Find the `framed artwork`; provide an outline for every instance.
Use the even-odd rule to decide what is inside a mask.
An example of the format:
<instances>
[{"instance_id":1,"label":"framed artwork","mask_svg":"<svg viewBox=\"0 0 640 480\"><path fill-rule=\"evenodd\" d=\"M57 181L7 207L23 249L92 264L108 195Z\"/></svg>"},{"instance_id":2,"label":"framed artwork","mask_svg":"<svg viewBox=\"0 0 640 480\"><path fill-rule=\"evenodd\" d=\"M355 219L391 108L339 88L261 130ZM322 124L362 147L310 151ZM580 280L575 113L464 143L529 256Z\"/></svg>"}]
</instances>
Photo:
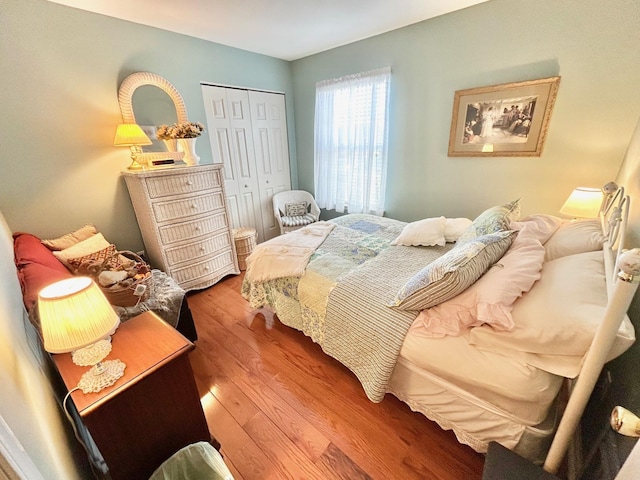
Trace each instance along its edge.
<instances>
[{"instance_id":1,"label":"framed artwork","mask_svg":"<svg viewBox=\"0 0 640 480\"><path fill-rule=\"evenodd\" d=\"M560 76L542 79L455 91L448 152L449 156L469 157L496 156L541 156L550 119L560 82Z\"/></svg>"}]
</instances>

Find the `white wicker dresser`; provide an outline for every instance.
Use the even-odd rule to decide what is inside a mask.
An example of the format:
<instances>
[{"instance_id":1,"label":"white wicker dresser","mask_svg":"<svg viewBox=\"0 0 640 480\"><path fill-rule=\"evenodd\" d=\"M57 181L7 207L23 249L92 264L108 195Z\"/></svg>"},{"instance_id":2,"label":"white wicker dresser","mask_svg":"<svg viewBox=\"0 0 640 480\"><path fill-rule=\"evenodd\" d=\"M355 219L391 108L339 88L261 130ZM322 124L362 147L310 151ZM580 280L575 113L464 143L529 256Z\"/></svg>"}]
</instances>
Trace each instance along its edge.
<instances>
[{"instance_id":1,"label":"white wicker dresser","mask_svg":"<svg viewBox=\"0 0 640 480\"><path fill-rule=\"evenodd\" d=\"M185 291L209 287L228 274L240 274L230 225L221 164L164 168L160 169L122 172L130 195L144 242L147 255L152 266L163 270L177 281Z\"/></svg>"}]
</instances>

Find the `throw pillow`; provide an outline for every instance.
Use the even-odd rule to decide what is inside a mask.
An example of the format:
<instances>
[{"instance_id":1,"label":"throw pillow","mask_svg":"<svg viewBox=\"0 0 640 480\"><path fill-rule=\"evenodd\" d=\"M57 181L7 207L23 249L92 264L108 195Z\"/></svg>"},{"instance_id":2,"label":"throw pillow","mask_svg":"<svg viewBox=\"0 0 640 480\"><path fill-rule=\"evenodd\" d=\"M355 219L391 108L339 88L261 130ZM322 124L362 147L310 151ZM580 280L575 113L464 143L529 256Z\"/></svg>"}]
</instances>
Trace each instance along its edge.
<instances>
[{"instance_id":1,"label":"throw pillow","mask_svg":"<svg viewBox=\"0 0 640 480\"><path fill-rule=\"evenodd\" d=\"M120 256L116 255L116 246L112 244L101 250L94 252L75 258L68 259L68 263L74 272L82 268L82 273L85 274L89 273L87 269L93 266L99 267L103 267L108 270L116 270L120 265Z\"/></svg>"},{"instance_id":2,"label":"throw pillow","mask_svg":"<svg viewBox=\"0 0 640 480\"><path fill-rule=\"evenodd\" d=\"M496 232L509 230L511 221L515 221L519 219L520 213L520 199L499 206L495 206L486 210L480 214L460 237L457 241L458 245L467 242L476 237Z\"/></svg>"},{"instance_id":3,"label":"throw pillow","mask_svg":"<svg viewBox=\"0 0 640 480\"><path fill-rule=\"evenodd\" d=\"M543 265L545 250L538 238L538 223L534 220L527 222L512 222L512 227L517 227L519 231L508 250L498 262L490 268L487 272L465 291L453 298L436 306L421 311L416 321L422 322L423 335L431 337L456 336L464 332L467 328L489 323L495 330L511 330L514 324L511 312L513 304L523 293L528 291L540 277L540 271Z\"/></svg>"},{"instance_id":4,"label":"throw pillow","mask_svg":"<svg viewBox=\"0 0 640 480\"><path fill-rule=\"evenodd\" d=\"M302 216L307 214L307 202L299 202L295 203L285 203L285 216L291 217L292 216Z\"/></svg>"},{"instance_id":5,"label":"throw pillow","mask_svg":"<svg viewBox=\"0 0 640 480\"><path fill-rule=\"evenodd\" d=\"M399 236L392 241L390 245L419 246L432 246L436 245L445 246L445 225L446 221L445 217L437 217L435 218L429 218L410 223L405 226Z\"/></svg>"},{"instance_id":6,"label":"throw pillow","mask_svg":"<svg viewBox=\"0 0 640 480\"><path fill-rule=\"evenodd\" d=\"M82 257L109 247L110 243L105 239L101 233L98 233L70 247L60 251L55 251L51 252L69 269L74 270L69 263L70 259Z\"/></svg>"},{"instance_id":7,"label":"throw pillow","mask_svg":"<svg viewBox=\"0 0 640 480\"><path fill-rule=\"evenodd\" d=\"M454 297L464 291L486 272L492 265L502 257L511 244L515 231L502 231L478 237L456 246L444 255L440 257L415 274L399 291L392 306L396 307L402 310L422 310L439 304Z\"/></svg>"},{"instance_id":8,"label":"throw pillow","mask_svg":"<svg viewBox=\"0 0 640 480\"><path fill-rule=\"evenodd\" d=\"M91 224L87 224L77 230L54 239L50 239L42 240L42 243L51 250L55 250L57 251L66 249L96 234L97 232L96 227Z\"/></svg>"}]
</instances>

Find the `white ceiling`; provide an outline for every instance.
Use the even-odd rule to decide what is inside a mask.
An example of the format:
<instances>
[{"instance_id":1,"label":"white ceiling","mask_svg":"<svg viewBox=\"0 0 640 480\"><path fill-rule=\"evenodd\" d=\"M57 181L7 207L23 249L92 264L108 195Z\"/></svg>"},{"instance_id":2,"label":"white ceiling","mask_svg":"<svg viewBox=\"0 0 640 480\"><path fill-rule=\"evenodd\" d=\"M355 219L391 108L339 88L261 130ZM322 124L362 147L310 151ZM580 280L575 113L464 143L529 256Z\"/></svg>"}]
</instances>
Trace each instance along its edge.
<instances>
[{"instance_id":1,"label":"white ceiling","mask_svg":"<svg viewBox=\"0 0 640 480\"><path fill-rule=\"evenodd\" d=\"M480 3L489 0L48 0L64 5L167 30L258 53L286 60L293 60L382 33Z\"/></svg>"}]
</instances>

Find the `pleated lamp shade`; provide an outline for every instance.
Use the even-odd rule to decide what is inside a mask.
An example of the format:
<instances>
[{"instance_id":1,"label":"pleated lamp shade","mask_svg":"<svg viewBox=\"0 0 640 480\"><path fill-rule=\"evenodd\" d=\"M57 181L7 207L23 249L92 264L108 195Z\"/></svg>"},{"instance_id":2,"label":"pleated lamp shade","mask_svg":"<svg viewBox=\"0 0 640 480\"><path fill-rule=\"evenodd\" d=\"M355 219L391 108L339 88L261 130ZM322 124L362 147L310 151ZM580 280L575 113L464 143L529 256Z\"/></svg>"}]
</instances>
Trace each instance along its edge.
<instances>
[{"instance_id":1,"label":"pleated lamp shade","mask_svg":"<svg viewBox=\"0 0 640 480\"><path fill-rule=\"evenodd\" d=\"M51 284L40 291L38 297L38 308L45 350L51 353L59 353L70 352L93 344L99 340L105 338L114 333L120 322L118 316L98 286L88 277L74 277Z\"/></svg>"},{"instance_id":2,"label":"pleated lamp shade","mask_svg":"<svg viewBox=\"0 0 640 480\"><path fill-rule=\"evenodd\" d=\"M119 124L114 138L114 146L127 146L146 145L150 145L153 143L144 132L140 126L136 124Z\"/></svg>"},{"instance_id":3,"label":"pleated lamp shade","mask_svg":"<svg viewBox=\"0 0 640 480\"><path fill-rule=\"evenodd\" d=\"M593 218L597 217L603 200L603 194L601 189L581 187L578 187L573 191L565 202L560 210L562 214L576 218Z\"/></svg>"}]
</instances>

